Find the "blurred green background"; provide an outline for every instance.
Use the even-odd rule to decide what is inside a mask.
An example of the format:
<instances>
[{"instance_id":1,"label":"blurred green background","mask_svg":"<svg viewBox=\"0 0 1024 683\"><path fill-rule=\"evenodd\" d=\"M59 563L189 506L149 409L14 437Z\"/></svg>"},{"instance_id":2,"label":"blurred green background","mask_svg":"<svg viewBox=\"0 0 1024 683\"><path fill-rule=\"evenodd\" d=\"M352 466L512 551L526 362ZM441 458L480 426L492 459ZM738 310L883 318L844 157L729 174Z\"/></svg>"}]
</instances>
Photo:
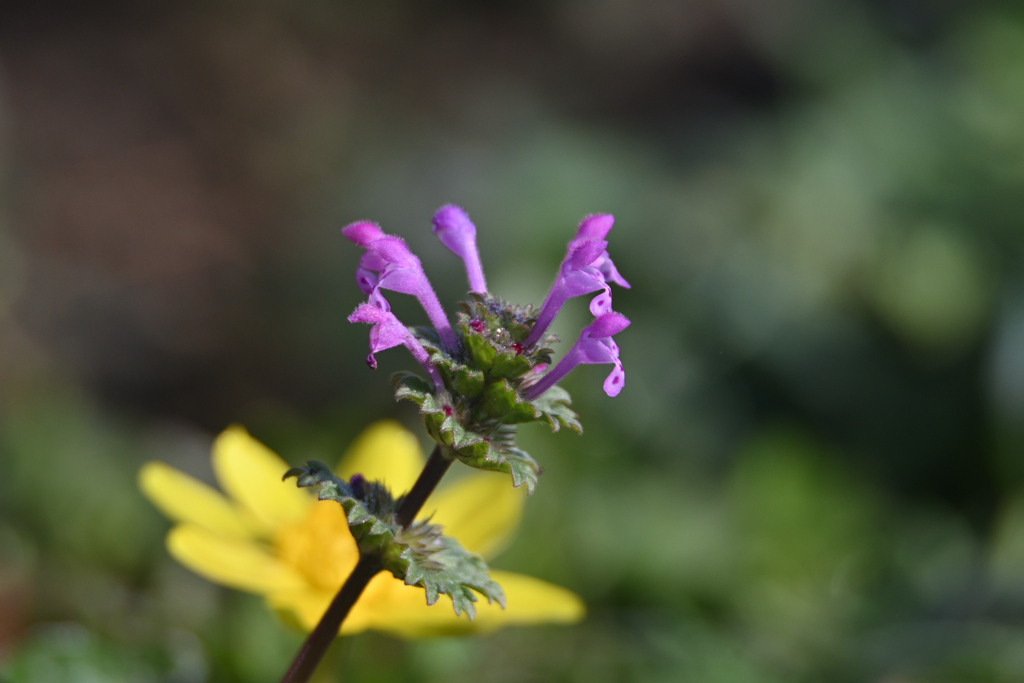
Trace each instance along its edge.
<instances>
[{"instance_id":1,"label":"blurred green background","mask_svg":"<svg viewBox=\"0 0 1024 683\"><path fill-rule=\"evenodd\" d=\"M465 289L461 266L429 233L429 217L443 203L460 203L474 219L491 290L513 301L540 303L577 222L587 212L615 213L610 253L634 289L615 291L616 307L634 322L619 338L627 374L626 390L614 400L602 395L602 368L582 368L565 382L587 429L582 437L525 429L524 445L546 468L517 540L494 564L568 586L584 597L591 613L580 626L509 629L491 636L408 643L372 633L338 641L323 681L769 681L1023 681L1024 668L1024 10L1019 3L954 0L631 0L418 3L401 0L159 2L112 0L98 3L10 2L0 8L0 672L9 682L275 682L302 641L252 597L216 587L173 563L161 544L168 525L136 491L140 463L158 458L208 480L210 440L229 423L241 422L293 464L312 457L333 462L365 423L389 416L419 430L413 409L393 403L387 377L412 363L401 349L381 354L378 373L366 370L366 328L344 322L361 297L353 282L358 250L339 237L340 226L366 217L407 238L450 311ZM567 340L588 320L585 300L575 300L554 328ZM404 320L419 321L415 304L393 297Z\"/></svg>"}]
</instances>

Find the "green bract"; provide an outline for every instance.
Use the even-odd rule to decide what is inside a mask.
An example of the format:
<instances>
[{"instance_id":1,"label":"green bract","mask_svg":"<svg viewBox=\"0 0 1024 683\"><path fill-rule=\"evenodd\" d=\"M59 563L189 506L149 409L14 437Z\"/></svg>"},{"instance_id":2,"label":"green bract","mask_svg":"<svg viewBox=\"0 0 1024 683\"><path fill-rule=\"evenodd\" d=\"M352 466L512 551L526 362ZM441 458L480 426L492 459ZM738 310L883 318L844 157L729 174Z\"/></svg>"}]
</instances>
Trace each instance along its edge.
<instances>
[{"instance_id":1,"label":"green bract","mask_svg":"<svg viewBox=\"0 0 1024 683\"><path fill-rule=\"evenodd\" d=\"M547 335L535 345L525 347L524 342L536 322L533 306L515 306L488 294L470 293L472 301L461 303L455 328L458 346L454 354L446 351L432 328L413 328L414 334L429 354L430 362L439 372L444 385L436 391L429 382L409 373L397 373L393 379L397 399L411 400L418 404L430 436L466 464L481 469L510 473L515 487L524 484L532 494L541 468L528 454L516 446L516 425L531 422L545 422L555 431L565 427L582 432L578 417L569 407L571 401L568 393L556 385L531 402L524 397L524 390L536 382L540 370L552 362L550 344L558 340L554 335Z\"/></svg>"},{"instance_id":2,"label":"green bract","mask_svg":"<svg viewBox=\"0 0 1024 683\"><path fill-rule=\"evenodd\" d=\"M386 487L379 483L353 479L347 482L335 476L325 464L317 461L309 461L306 468L291 468L284 478L295 476L299 487L319 486L319 499L336 501L344 508L350 530L357 543L361 556L373 556L379 559L382 567L409 585L418 585L425 589L427 605L433 605L442 593L450 598L457 615L464 612L472 619L475 613L476 592L505 607L505 599L501 586L490 578L487 564L480 556L467 551L453 538L442 535L441 526L427 522L416 522L403 530L394 517L402 498L394 498Z\"/></svg>"}]
</instances>

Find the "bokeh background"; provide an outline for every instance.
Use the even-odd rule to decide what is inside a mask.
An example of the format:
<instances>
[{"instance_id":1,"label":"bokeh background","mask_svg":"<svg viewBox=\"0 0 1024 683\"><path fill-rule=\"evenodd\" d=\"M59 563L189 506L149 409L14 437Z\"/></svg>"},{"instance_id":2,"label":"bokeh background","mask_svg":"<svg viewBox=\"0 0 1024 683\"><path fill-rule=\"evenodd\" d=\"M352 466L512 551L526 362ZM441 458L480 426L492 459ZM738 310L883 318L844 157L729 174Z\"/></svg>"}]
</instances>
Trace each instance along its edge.
<instances>
[{"instance_id":1,"label":"bokeh background","mask_svg":"<svg viewBox=\"0 0 1024 683\"><path fill-rule=\"evenodd\" d=\"M367 329L344 321L361 298L352 275L359 251L339 236L340 226L367 217L408 238L449 309L465 290L460 264L429 235L429 217L443 203L460 203L474 218L491 290L511 300L540 302L578 219L591 212L615 213L611 253L633 289L615 291L616 307L634 322L620 338L628 385L616 400L601 394L602 368L583 368L565 382L586 425L583 437L527 428L522 439L546 470L514 545L493 564L569 586L586 599L591 613L580 626L511 629L486 637L406 642L371 633L340 641L324 670L324 681L875 681L1024 681L1024 12L1019 3L954 0L582 0L419 3L401 0L155 2L111 0L97 3L10 2L0 8L0 667L9 682L275 682L302 641L255 598L213 586L172 562L161 544L167 524L138 493L134 479L141 462L157 458L208 479L211 438L230 423L242 423L291 462L335 459L364 424L387 416L418 428L413 408L392 402L387 377L410 363L401 349L382 354L376 374L364 366ZM570 340L587 320L586 301L576 300L555 329ZM416 307L395 297L396 309L416 322Z\"/></svg>"}]
</instances>

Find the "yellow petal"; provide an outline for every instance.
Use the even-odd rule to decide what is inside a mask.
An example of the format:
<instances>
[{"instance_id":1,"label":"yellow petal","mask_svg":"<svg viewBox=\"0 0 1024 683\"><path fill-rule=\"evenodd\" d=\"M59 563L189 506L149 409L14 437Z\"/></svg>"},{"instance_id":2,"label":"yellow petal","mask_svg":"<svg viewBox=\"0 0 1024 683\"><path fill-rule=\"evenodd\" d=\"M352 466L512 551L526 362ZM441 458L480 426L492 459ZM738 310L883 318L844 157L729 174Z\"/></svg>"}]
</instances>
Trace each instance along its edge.
<instances>
[{"instance_id":1,"label":"yellow petal","mask_svg":"<svg viewBox=\"0 0 1024 683\"><path fill-rule=\"evenodd\" d=\"M306 631L311 631L319 621L341 586L329 591L312 583L297 589L287 589L270 592L267 596L267 602L273 609L285 613L287 621L293 621ZM388 571L381 571L371 581L357 603L343 623L339 633L349 635L363 631L370 627L376 613L375 596L381 593L381 587L396 580Z\"/></svg>"},{"instance_id":2,"label":"yellow petal","mask_svg":"<svg viewBox=\"0 0 1024 683\"><path fill-rule=\"evenodd\" d=\"M182 524L171 530L166 540L167 547L171 555L182 564L215 583L255 593L294 590L301 588L306 582L296 571L273 556L262 546L254 542L222 537L203 528L192 524Z\"/></svg>"},{"instance_id":3,"label":"yellow petal","mask_svg":"<svg viewBox=\"0 0 1024 683\"><path fill-rule=\"evenodd\" d=\"M474 472L452 485L444 487L428 499L421 516L425 518L433 512L432 522L443 525L445 534L455 537L468 550L488 557L496 554L506 547L521 518L526 496L524 487L512 488L506 474L485 472Z\"/></svg>"},{"instance_id":4,"label":"yellow petal","mask_svg":"<svg viewBox=\"0 0 1024 683\"><path fill-rule=\"evenodd\" d=\"M311 507L308 515L301 524L283 526L275 539L275 555L283 562L293 567L299 568L310 584L333 593L337 590L355 567L359 554L357 544L350 531L343 507L335 501L317 501Z\"/></svg>"},{"instance_id":5,"label":"yellow petal","mask_svg":"<svg viewBox=\"0 0 1024 683\"><path fill-rule=\"evenodd\" d=\"M409 586L387 573L380 574L374 578L342 627L342 635L368 629L378 630L409 638L472 632L489 632L505 626L547 623L575 623L584 617L585 608L579 597L564 588L524 575L492 570L492 578L501 584L506 594L507 608L503 609L496 603L490 605L481 597L476 604L476 616L472 622L464 615L456 617L449 598L443 596L432 606L426 606L424 589Z\"/></svg>"},{"instance_id":6,"label":"yellow petal","mask_svg":"<svg viewBox=\"0 0 1024 683\"><path fill-rule=\"evenodd\" d=\"M491 578L501 585L505 592L507 607L505 611L500 611L500 607L494 606L478 611L478 617L484 620L493 619L500 619L506 624L547 623L571 624L582 620L586 613L586 608L581 598L574 593L564 588L527 575L497 570L491 570Z\"/></svg>"},{"instance_id":7,"label":"yellow petal","mask_svg":"<svg viewBox=\"0 0 1024 683\"><path fill-rule=\"evenodd\" d=\"M282 482L282 477L289 467L283 460L249 435L243 427L233 426L226 430L215 440L213 448L213 468L222 488L233 498L244 506L263 527L265 532L273 532L283 524L298 522L305 516L313 499L310 494L296 487L294 481Z\"/></svg>"},{"instance_id":8,"label":"yellow petal","mask_svg":"<svg viewBox=\"0 0 1024 683\"><path fill-rule=\"evenodd\" d=\"M386 571L381 571L371 581L341 626L340 635L350 635L373 629L409 637L464 633L479 630L465 615L457 619L450 603L444 595L433 607L426 607L424 589L416 587L409 587ZM314 586L306 586L299 589L276 591L267 595L267 603L277 611L284 612L286 620L295 622L306 631L312 630L327 609L336 592L323 590Z\"/></svg>"},{"instance_id":9,"label":"yellow petal","mask_svg":"<svg viewBox=\"0 0 1024 683\"><path fill-rule=\"evenodd\" d=\"M284 618L286 622L291 623L308 632L312 630L326 610L337 591L327 591L312 585L308 585L299 588L269 592L266 596L267 604Z\"/></svg>"},{"instance_id":10,"label":"yellow petal","mask_svg":"<svg viewBox=\"0 0 1024 683\"><path fill-rule=\"evenodd\" d=\"M165 515L175 521L194 523L220 535L236 538L249 538L254 535L255 529L251 520L221 493L201 482L161 462L148 462L140 470L138 480L140 488L149 500Z\"/></svg>"},{"instance_id":11,"label":"yellow petal","mask_svg":"<svg viewBox=\"0 0 1024 683\"><path fill-rule=\"evenodd\" d=\"M521 574L493 571L491 576L504 587L508 607L504 610L497 604L489 605L482 597L476 604L476 616L472 622L464 615L456 617L449 598L443 596L432 606L426 606L424 589L408 586L385 571L375 576L342 625L340 635L348 635L371 629L409 638L477 632L489 632L505 626L548 623L569 624L579 621L585 614L585 607L579 597L564 588ZM315 626L334 597L334 592L307 586L299 589L278 591L268 595L268 602L273 608L288 612L307 632Z\"/></svg>"},{"instance_id":12,"label":"yellow petal","mask_svg":"<svg viewBox=\"0 0 1024 683\"><path fill-rule=\"evenodd\" d=\"M346 479L357 473L369 480L380 480L386 483L394 495L398 496L410 490L425 462L417 438L395 421L382 421L373 424L363 431L341 460L337 469L339 475Z\"/></svg>"}]
</instances>

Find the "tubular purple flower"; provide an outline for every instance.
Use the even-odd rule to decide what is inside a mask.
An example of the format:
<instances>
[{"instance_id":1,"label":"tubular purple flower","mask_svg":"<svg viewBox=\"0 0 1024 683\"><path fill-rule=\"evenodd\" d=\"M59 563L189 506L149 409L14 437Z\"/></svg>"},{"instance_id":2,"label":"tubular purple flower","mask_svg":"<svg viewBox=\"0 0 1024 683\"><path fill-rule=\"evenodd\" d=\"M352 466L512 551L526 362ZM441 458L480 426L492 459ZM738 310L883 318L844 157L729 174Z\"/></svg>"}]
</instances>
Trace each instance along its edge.
<instances>
[{"instance_id":1,"label":"tubular purple flower","mask_svg":"<svg viewBox=\"0 0 1024 683\"><path fill-rule=\"evenodd\" d=\"M342 231L343 235L351 241L364 248L368 248L370 243L385 236L385 233L374 223L367 221L357 221L343 228Z\"/></svg>"},{"instance_id":2,"label":"tubular purple flower","mask_svg":"<svg viewBox=\"0 0 1024 683\"><path fill-rule=\"evenodd\" d=\"M466 213L459 206L447 205L437 211L432 219L433 226L432 231L446 247L464 261L471 292L487 293L486 284L482 269L476 242L476 229Z\"/></svg>"},{"instance_id":3,"label":"tubular purple flower","mask_svg":"<svg viewBox=\"0 0 1024 683\"><path fill-rule=\"evenodd\" d=\"M603 387L607 395L614 397L620 392L624 384L624 373L619 356L619 349L612 337L629 326L630 322L625 316L615 312L610 312L598 316L592 323L583 329L577 341L561 361L535 384L526 389L524 393L525 398L532 401L540 396L579 364L611 363L615 366L604 382Z\"/></svg>"},{"instance_id":4,"label":"tubular purple flower","mask_svg":"<svg viewBox=\"0 0 1024 683\"><path fill-rule=\"evenodd\" d=\"M348 318L349 322L371 324L369 343L371 351L367 358L367 364L373 369L378 368L374 353L403 344L427 372L436 388L443 386L439 371L430 363L428 354L421 344L390 310L390 306L378 290L370 294L368 302L360 304Z\"/></svg>"},{"instance_id":5,"label":"tubular purple flower","mask_svg":"<svg viewBox=\"0 0 1024 683\"><path fill-rule=\"evenodd\" d=\"M368 295L382 289L413 295L417 298L438 333L443 344L449 349L455 349L457 345L454 333L441 305L422 268L420 261L408 248L404 241L400 238L383 233L378 226L366 221L361 221L342 228L342 234L357 245L366 249L357 269L357 282L361 290Z\"/></svg>"},{"instance_id":6,"label":"tubular purple flower","mask_svg":"<svg viewBox=\"0 0 1024 683\"><path fill-rule=\"evenodd\" d=\"M604 240L614 223L614 217L606 214L600 214L585 217L578 227L575 240L586 239ZM606 281L610 281L622 287L629 289L630 285L618 272L606 250L591 266L599 270Z\"/></svg>"},{"instance_id":7,"label":"tubular purple flower","mask_svg":"<svg viewBox=\"0 0 1024 683\"><path fill-rule=\"evenodd\" d=\"M593 215L583 219L578 227L576 235L568 244L566 256L560 267L559 273L541 308L537 321L523 345L528 346L540 340L567 299L597 291L602 292L590 302L590 310L593 315L600 316L611 312L611 292L608 281L627 288L631 287L617 271L606 250L608 243L604 239L614 223L614 217L610 215Z\"/></svg>"}]
</instances>

